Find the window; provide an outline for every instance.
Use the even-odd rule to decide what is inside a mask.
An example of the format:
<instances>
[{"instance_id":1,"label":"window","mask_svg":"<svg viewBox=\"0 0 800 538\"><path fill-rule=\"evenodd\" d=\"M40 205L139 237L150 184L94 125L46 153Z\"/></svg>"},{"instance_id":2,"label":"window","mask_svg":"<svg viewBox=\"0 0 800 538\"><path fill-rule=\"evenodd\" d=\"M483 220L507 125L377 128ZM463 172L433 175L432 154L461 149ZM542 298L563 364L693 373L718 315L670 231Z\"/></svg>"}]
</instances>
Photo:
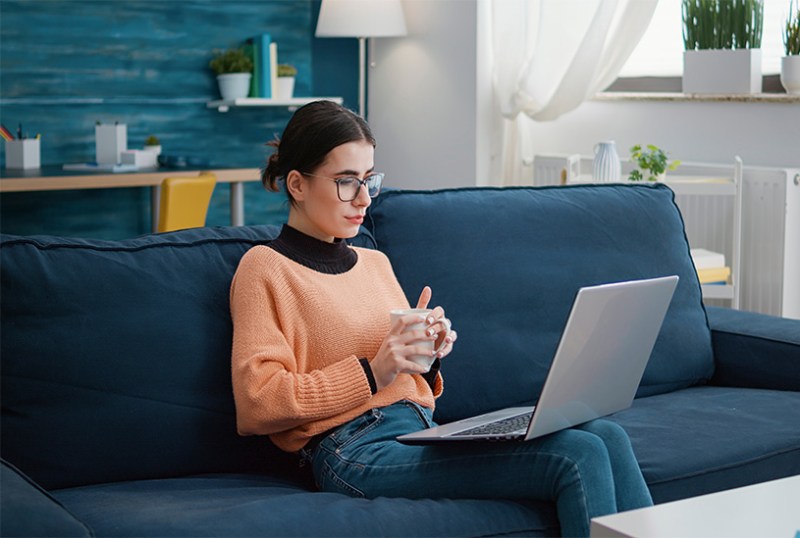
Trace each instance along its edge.
<instances>
[{"instance_id":1,"label":"window","mask_svg":"<svg viewBox=\"0 0 800 538\"><path fill-rule=\"evenodd\" d=\"M683 68L683 28L681 10L681 0L659 0L656 10L649 26L638 45L620 72L619 78L642 77L681 77ZM783 28L789 12L790 0L764 0L764 14L762 44L762 74L767 75L780 74L781 58L785 55L783 41Z\"/></svg>"}]
</instances>

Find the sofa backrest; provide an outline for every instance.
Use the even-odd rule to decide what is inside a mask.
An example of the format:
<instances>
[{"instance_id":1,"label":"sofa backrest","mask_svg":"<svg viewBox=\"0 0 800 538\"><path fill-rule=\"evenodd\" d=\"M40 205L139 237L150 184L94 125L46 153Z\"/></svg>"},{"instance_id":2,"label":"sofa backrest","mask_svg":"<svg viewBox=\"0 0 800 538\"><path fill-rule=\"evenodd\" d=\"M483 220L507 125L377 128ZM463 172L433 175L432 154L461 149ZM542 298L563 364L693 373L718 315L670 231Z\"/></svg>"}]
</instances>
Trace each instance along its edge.
<instances>
[{"instance_id":1,"label":"sofa backrest","mask_svg":"<svg viewBox=\"0 0 800 538\"><path fill-rule=\"evenodd\" d=\"M641 396L662 393L703 382L714 373L710 334L680 214L670 188L659 184L524 188L470 188L434 191L396 191L383 194L370 207L368 224L379 249L389 256L399 281L411 303L415 304L423 285L433 287L432 305L443 305L459 336L455 350L442 363L446 389L437 404L436 418L442 423L506 406L532 403L538 397L578 288L601 283L677 274L681 278L637 395Z\"/></svg>"},{"instance_id":2,"label":"sofa backrest","mask_svg":"<svg viewBox=\"0 0 800 538\"><path fill-rule=\"evenodd\" d=\"M267 242L278 233L276 226L187 230L116 242L48 237L3 237L0 246L0 334L2 424L1 455L48 489L94 483L203 473L296 468L296 458L288 458L264 438L240 438L236 432L230 369L232 329L229 308L229 285L240 258L250 247Z\"/></svg>"}]
</instances>

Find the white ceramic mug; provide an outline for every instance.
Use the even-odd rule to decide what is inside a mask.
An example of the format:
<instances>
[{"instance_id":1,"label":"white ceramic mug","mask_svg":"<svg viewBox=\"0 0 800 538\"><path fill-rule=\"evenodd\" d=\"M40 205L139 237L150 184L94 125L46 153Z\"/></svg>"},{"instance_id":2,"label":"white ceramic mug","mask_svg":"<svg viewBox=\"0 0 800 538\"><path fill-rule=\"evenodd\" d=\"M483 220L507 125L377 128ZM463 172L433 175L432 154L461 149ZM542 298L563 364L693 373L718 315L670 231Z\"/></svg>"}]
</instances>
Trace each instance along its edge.
<instances>
[{"instance_id":1,"label":"white ceramic mug","mask_svg":"<svg viewBox=\"0 0 800 538\"><path fill-rule=\"evenodd\" d=\"M423 355L412 355L407 358L429 370L435 359L437 354L447 346L446 338L450 333L451 329L451 325L449 320L445 318L442 320L446 327L446 332L441 338L441 342L438 348L434 349L435 341L421 341L413 344L430 350L430 353ZM427 318L432 311L431 309L419 308L411 308L407 309L398 309L390 311L390 319L393 326L399 318L406 316L415 314ZM424 321L407 326L405 332L418 330L426 328L428 324Z\"/></svg>"}]
</instances>

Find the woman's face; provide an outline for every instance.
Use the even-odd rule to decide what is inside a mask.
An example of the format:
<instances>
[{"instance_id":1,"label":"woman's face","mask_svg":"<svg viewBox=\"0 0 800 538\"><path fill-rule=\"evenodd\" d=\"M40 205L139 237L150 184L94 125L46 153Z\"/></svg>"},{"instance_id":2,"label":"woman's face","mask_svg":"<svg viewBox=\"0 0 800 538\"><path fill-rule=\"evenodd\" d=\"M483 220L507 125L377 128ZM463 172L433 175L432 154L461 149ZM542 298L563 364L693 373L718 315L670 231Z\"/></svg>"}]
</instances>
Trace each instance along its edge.
<instances>
[{"instance_id":1,"label":"woman's face","mask_svg":"<svg viewBox=\"0 0 800 538\"><path fill-rule=\"evenodd\" d=\"M337 184L334 179L348 177L366 178L374 169L374 148L368 141L362 140L343 144L334 148L328 153L324 162L315 170L302 172L309 172L314 175L304 175L299 171L294 170L287 176L287 185L297 203L290 208L288 224L306 234L321 240L331 242L336 238L350 238L357 235L371 201L366 189L361 186L355 199L348 202L342 202L337 193Z\"/></svg>"}]
</instances>

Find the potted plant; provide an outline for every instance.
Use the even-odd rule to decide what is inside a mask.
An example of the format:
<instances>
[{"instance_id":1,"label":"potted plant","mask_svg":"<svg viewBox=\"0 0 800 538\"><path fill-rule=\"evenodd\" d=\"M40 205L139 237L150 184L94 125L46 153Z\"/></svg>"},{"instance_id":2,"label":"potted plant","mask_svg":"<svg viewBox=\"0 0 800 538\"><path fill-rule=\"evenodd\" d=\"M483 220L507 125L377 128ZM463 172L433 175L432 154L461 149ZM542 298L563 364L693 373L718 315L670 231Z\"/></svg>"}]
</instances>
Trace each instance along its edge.
<instances>
[{"instance_id":1,"label":"potted plant","mask_svg":"<svg viewBox=\"0 0 800 538\"><path fill-rule=\"evenodd\" d=\"M654 145L647 145L645 150L641 145L634 145L631 149L631 161L639 167L633 170L629 176L629 181L640 181L644 180L653 181L663 181L667 170L673 171L680 165L680 161L676 161L668 162L668 156L666 152Z\"/></svg>"},{"instance_id":2,"label":"potted plant","mask_svg":"<svg viewBox=\"0 0 800 538\"><path fill-rule=\"evenodd\" d=\"M685 48L684 57L683 93L760 93L762 86L761 61L761 40L763 29L763 0L682 0L683 35Z\"/></svg>"},{"instance_id":3,"label":"potted plant","mask_svg":"<svg viewBox=\"0 0 800 538\"><path fill-rule=\"evenodd\" d=\"M144 150L154 152L158 155L160 154L162 149L159 139L155 135L151 135L144 141Z\"/></svg>"},{"instance_id":4,"label":"potted plant","mask_svg":"<svg viewBox=\"0 0 800 538\"><path fill-rule=\"evenodd\" d=\"M780 81L789 94L800 94L800 5L793 1L790 4L789 15L786 22L783 34L783 40L785 48L786 56L782 58Z\"/></svg>"},{"instance_id":5,"label":"potted plant","mask_svg":"<svg viewBox=\"0 0 800 538\"><path fill-rule=\"evenodd\" d=\"M277 97L283 99L290 99L293 97L293 93L295 81L295 77L297 73L297 69L293 66L289 64L278 64L277 69L278 84L277 93Z\"/></svg>"},{"instance_id":6,"label":"potted plant","mask_svg":"<svg viewBox=\"0 0 800 538\"><path fill-rule=\"evenodd\" d=\"M225 51L215 50L213 59L209 62L209 66L216 75L221 96L225 100L233 100L239 98L246 98L250 91L250 80L252 76L253 64L251 59L242 48L232 48Z\"/></svg>"}]
</instances>

